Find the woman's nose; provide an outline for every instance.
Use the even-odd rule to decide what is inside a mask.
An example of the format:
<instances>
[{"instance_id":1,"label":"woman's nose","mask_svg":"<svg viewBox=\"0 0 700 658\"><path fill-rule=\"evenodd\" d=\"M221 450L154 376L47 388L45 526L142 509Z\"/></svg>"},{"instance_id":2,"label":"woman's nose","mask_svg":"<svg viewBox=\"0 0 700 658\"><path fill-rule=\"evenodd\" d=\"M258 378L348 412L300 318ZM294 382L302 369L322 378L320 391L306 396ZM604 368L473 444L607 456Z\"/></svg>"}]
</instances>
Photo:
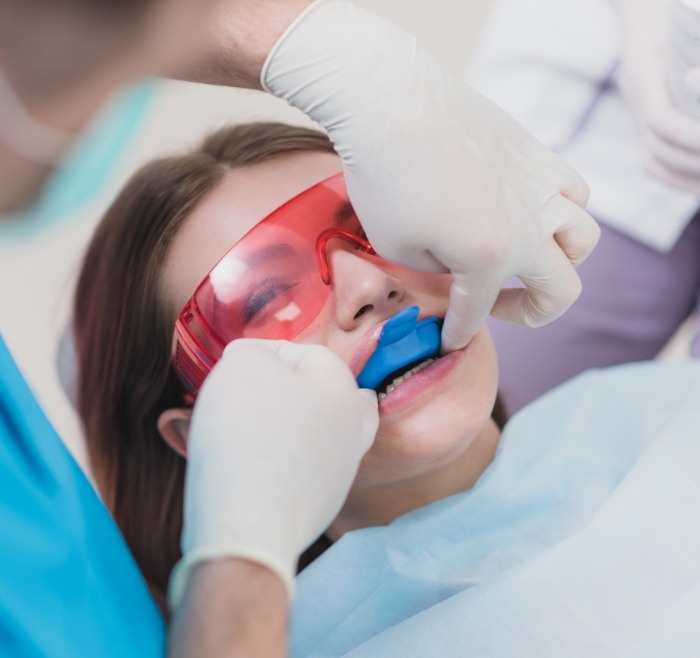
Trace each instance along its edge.
<instances>
[{"instance_id":1,"label":"woman's nose","mask_svg":"<svg viewBox=\"0 0 700 658\"><path fill-rule=\"evenodd\" d=\"M400 309L405 292L402 282L387 269L382 266L383 261L376 257L370 256L338 241L334 241L333 245L328 248L327 255L330 261L331 267L336 319L341 329L348 331L367 321L368 316L375 316L379 319L385 319Z\"/></svg>"}]
</instances>

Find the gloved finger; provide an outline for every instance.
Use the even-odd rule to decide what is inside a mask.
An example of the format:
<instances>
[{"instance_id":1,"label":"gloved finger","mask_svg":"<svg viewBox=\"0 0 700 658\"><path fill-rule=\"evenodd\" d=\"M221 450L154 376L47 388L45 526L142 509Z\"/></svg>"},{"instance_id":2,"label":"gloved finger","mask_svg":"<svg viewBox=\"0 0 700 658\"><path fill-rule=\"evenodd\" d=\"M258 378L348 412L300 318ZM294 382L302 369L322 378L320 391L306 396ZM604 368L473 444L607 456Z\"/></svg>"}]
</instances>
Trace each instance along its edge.
<instances>
[{"instance_id":1,"label":"gloved finger","mask_svg":"<svg viewBox=\"0 0 700 658\"><path fill-rule=\"evenodd\" d=\"M322 345L307 343L294 343L282 340L257 339L243 338L232 342L224 349L224 356L229 358L241 355L263 358L268 355L291 370L325 379L330 375L354 381L350 367L338 356L328 348ZM361 395L376 407L376 393L368 389L357 389L362 391Z\"/></svg>"},{"instance_id":2,"label":"gloved finger","mask_svg":"<svg viewBox=\"0 0 700 658\"><path fill-rule=\"evenodd\" d=\"M660 139L668 143L677 145L690 152L700 152L700 122L677 109L672 103L667 94L656 96L653 105L646 111L646 128Z\"/></svg>"},{"instance_id":3,"label":"gloved finger","mask_svg":"<svg viewBox=\"0 0 700 658\"><path fill-rule=\"evenodd\" d=\"M295 360L295 372L301 374L315 387L327 393L335 391L338 403L351 410L355 419L360 421L359 430L351 436L353 441L358 441L359 457L369 450L375 439L379 421L377 392L358 387L349 365L327 347L313 344L296 344L282 341L279 352L283 359ZM355 400L350 396L356 396Z\"/></svg>"},{"instance_id":4,"label":"gloved finger","mask_svg":"<svg viewBox=\"0 0 700 658\"><path fill-rule=\"evenodd\" d=\"M358 388L360 395L366 399L376 407L378 403L378 397L376 391L372 389L364 388Z\"/></svg>"},{"instance_id":5,"label":"gloved finger","mask_svg":"<svg viewBox=\"0 0 700 658\"><path fill-rule=\"evenodd\" d=\"M679 173L700 176L700 151L693 151L685 148L683 144L673 143L669 142L653 132L649 130L645 135L645 144L651 155L665 167Z\"/></svg>"},{"instance_id":6,"label":"gloved finger","mask_svg":"<svg viewBox=\"0 0 700 658\"><path fill-rule=\"evenodd\" d=\"M536 271L527 276L519 275L520 280L525 284L525 288L505 289L500 292L492 310L492 316L508 322L534 327L545 325L562 315L578 297L581 291L581 282L572 264L556 243L552 242L538 258Z\"/></svg>"},{"instance_id":7,"label":"gloved finger","mask_svg":"<svg viewBox=\"0 0 700 658\"><path fill-rule=\"evenodd\" d=\"M693 95L697 98L700 97L700 67L696 66L687 70L683 76L683 83L690 92Z\"/></svg>"},{"instance_id":8,"label":"gloved finger","mask_svg":"<svg viewBox=\"0 0 700 658\"><path fill-rule=\"evenodd\" d=\"M663 58L648 52L645 62L646 71L641 76L638 70L636 75L625 75L624 67L619 81L622 94L627 100L630 107L636 115L644 132L652 132L660 139L693 152L700 152L700 122L679 109L674 102L666 85L667 73Z\"/></svg>"},{"instance_id":9,"label":"gloved finger","mask_svg":"<svg viewBox=\"0 0 700 658\"><path fill-rule=\"evenodd\" d=\"M235 359L235 367L249 372L252 376L258 373L263 367L281 376L283 372L300 374L317 380L343 382L354 383L350 369L340 358L324 346L304 343L293 343L281 340L255 339L244 338L235 340L226 347L220 360L213 369L212 373L219 371L223 362L230 362Z\"/></svg>"},{"instance_id":10,"label":"gloved finger","mask_svg":"<svg viewBox=\"0 0 700 658\"><path fill-rule=\"evenodd\" d=\"M353 401L352 409L361 416L362 425L357 437L360 442L361 455L365 453L374 442L379 421L378 410L378 401L376 392L366 389L359 389L349 366L338 356L325 346L315 344L297 343L279 340L255 339L238 339L226 346L222 359L240 359L240 368L256 369L256 363L263 359L269 369L271 359L275 365L303 375L317 384L313 384L328 390L329 385L335 385L343 396L354 394L358 395L358 400Z\"/></svg>"},{"instance_id":11,"label":"gloved finger","mask_svg":"<svg viewBox=\"0 0 700 658\"><path fill-rule=\"evenodd\" d=\"M558 183L558 188L563 196L582 208L587 205L590 194L589 187L584 178L573 167L563 160L559 160L558 166L563 176Z\"/></svg>"},{"instance_id":12,"label":"gloved finger","mask_svg":"<svg viewBox=\"0 0 700 658\"><path fill-rule=\"evenodd\" d=\"M263 341L256 339L239 339L226 346L221 357L214 365L210 373L205 379L195 405L195 411L201 407L203 402L207 397L208 390L220 386L217 382L232 378L237 379L245 372L247 377L256 376L261 370L261 365L266 365L271 362L279 362L274 353L273 341Z\"/></svg>"},{"instance_id":13,"label":"gloved finger","mask_svg":"<svg viewBox=\"0 0 700 658\"><path fill-rule=\"evenodd\" d=\"M276 354L279 350L280 346L284 341L253 338L240 338L228 343L223 352L223 355L229 357L233 355L243 354L253 352Z\"/></svg>"},{"instance_id":14,"label":"gloved finger","mask_svg":"<svg viewBox=\"0 0 700 658\"><path fill-rule=\"evenodd\" d=\"M261 355L264 359L265 355L273 356L281 363L293 370L298 370L310 353L324 348L318 345L301 343L292 343L288 341L251 338L241 338L234 341L225 348L223 355L228 358L240 355Z\"/></svg>"},{"instance_id":15,"label":"gloved finger","mask_svg":"<svg viewBox=\"0 0 700 658\"><path fill-rule=\"evenodd\" d=\"M373 444L376 438L379 423L378 400L376 392L370 389L358 389L358 393L363 401L363 424L362 431L359 438L362 442L361 449L363 454L367 452Z\"/></svg>"},{"instance_id":16,"label":"gloved finger","mask_svg":"<svg viewBox=\"0 0 700 658\"><path fill-rule=\"evenodd\" d=\"M286 363L293 367L296 372L312 378L323 379L329 378L344 381L355 381L350 368L343 360L326 346L315 344L300 344L285 342L279 349L279 355Z\"/></svg>"},{"instance_id":17,"label":"gloved finger","mask_svg":"<svg viewBox=\"0 0 700 658\"><path fill-rule=\"evenodd\" d=\"M321 345L301 343L294 343L287 341L279 341L279 345L276 348L276 353L281 360L292 369L301 373L315 372L330 366L337 367L339 361L343 366L342 361L327 348Z\"/></svg>"},{"instance_id":18,"label":"gloved finger","mask_svg":"<svg viewBox=\"0 0 700 658\"><path fill-rule=\"evenodd\" d=\"M349 365L327 347L319 345L307 345L310 349L306 350L297 365L296 371L315 382L317 386L329 391L329 386L337 387L338 395L346 399L347 403L362 420L361 430L357 438L362 442L361 448L363 454L370 448L374 441L379 422L378 405L378 398L376 392L370 389L362 389L358 387ZM353 395L358 397L353 400L349 397Z\"/></svg>"},{"instance_id":19,"label":"gloved finger","mask_svg":"<svg viewBox=\"0 0 700 658\"><path fill-rule=\"evenodd\" d=\"M700 93L700 66L696 65L686 71L683 77L684 83L690 87L694 91Z\"/></svg>"},{"instance_id":20,"label":"gloved finger","mask_svg":"<svg viewBox=\"0 0 700 658\"><path fill-rule=\"evenodd\" d=\"M481 274L453 274L453 279L450 291L450 300L449 305L442 328L442 352L449 352L461 349L468 344L472 337L476 334L488 315L499 292L501 281L492 277L487 279Z\"/></svg>"},{"instance_id":21,"label":"gloved finger","mask_svg":"<svg viewBox=\"0 0 700 658\"><path fill-rule=\"evenodd\" d=\"M588 257L600 238L600 228L595 220L581 207L561 195L555 195L547 203L543 209L543 222L545 226L553 227L553 235L556 242L572 264L576 267Z\"/></svg>"},{"instance_id":22,"label":"gloved finger","mask_svg":"<svg viewBox=\"0 0 700 658\"><path fill-rule=\"evenodd\" d=\"M668 169L648 153L644 163L647 170L662 180L680 189L694 193L700 194L700 176L690 174L686 174Z\"/></svg>"}]
</instances>

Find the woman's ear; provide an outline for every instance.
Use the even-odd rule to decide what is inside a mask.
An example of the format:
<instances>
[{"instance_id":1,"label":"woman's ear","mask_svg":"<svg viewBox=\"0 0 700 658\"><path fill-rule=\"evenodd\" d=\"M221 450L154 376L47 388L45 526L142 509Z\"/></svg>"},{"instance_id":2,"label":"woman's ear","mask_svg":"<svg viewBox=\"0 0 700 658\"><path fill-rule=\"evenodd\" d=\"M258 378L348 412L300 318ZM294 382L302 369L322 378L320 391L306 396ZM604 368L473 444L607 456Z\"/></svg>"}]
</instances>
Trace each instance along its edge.
<instances>
[{"instance_id":1,"label":"woman's ear","mask_svg":"<svg viewBox=\"0 0 700 658\"><path fill-rule=\"evenodd\" d=\"M168 445L176 452L186 459L187 455L187 443L192 412L189 408L171 408L161 413L158 419L157 427L161 436Z\"/></svg>"}]
</instances>

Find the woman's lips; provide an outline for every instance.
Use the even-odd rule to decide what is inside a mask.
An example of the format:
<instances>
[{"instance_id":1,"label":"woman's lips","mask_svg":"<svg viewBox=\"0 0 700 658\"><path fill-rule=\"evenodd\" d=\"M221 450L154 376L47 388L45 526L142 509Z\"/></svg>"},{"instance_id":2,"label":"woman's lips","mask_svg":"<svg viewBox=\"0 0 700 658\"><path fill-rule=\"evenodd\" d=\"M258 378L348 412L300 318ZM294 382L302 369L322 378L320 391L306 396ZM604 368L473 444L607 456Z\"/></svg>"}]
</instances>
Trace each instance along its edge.
<instances>
[{"instance_id":1,"label":"woman's lips","mask_svg":"<svg viewBox=\"0 0 700 658\"><path fill-rule=\"evenodd\" d=\"M350 367L354 377L357 379L372 355L376 350L379 339L385 325L390 318L377 325L367 332L360 340L357 348L350 361Z\"/></svg>"},{"instance_id":2,"label":"woman's lips","mask_svg":"<svg viewBox=\"0 0 700 658\"><path fill-rule=\"evenodd\" d=\"M396 412L409 406L423 396L434 393L434 389L449 377L464 357L469 345L461 350L450 353L438 359L400 384L379 402L379 411L382 415Z\"/></svg>"}]
</instances>

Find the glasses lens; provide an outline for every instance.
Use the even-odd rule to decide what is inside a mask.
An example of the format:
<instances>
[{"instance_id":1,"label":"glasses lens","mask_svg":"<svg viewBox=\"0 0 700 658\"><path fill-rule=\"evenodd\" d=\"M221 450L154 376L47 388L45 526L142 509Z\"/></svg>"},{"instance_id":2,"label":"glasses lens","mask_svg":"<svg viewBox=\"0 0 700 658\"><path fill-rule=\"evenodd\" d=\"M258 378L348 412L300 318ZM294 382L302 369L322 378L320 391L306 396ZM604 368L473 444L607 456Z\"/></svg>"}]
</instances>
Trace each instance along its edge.
<instances>
[{"instance_id":1,"label":"glasses lens","mask_svg":"<svg viewBox=\"0 0 700 658\"><path fill-rule=\"evenodd\" d=\"M291 340L297 336L318 316L330 293L328 264L325 257L325 247L317 253L319 235L332 233L372 253L349 201L341 173L305 191L282 206L256 225L231 248L200 285L181 313L176 324L174 350L175 368L188 390L195 392L228 343L242 337Z\"/></svg>"}]
</instances>

